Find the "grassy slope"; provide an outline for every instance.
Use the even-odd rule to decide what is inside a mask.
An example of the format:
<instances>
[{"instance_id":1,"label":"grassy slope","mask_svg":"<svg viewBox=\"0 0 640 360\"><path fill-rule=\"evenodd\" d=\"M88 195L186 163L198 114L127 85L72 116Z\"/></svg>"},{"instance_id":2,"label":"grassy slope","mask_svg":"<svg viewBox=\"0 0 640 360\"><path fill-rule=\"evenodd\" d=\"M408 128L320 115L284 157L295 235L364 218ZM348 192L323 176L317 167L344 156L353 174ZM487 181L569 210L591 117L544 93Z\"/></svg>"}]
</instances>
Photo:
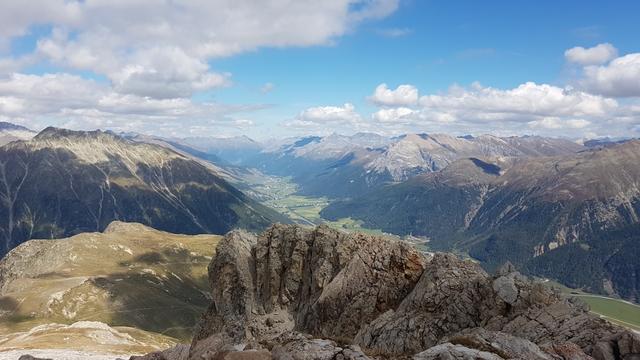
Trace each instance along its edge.
<instances>
[{"instance_id":1,"label":"grassy slope","mask_svg":"<svg viewBox=\"0 0 640 360\"><path fill-rule=\"evenodd\" d=\"M215 235L203 235L189 236L171 234L154 230L141 225L120 223L112 232L81 234L67 239L36 241L29 242L18 248L10 255L31 269L29 275L12 278L6 282L0 296L0 335L26 331L38 325L51 323L70 324L79 321L100 321L112 326L137 328L151 334L164 334L180 340L189 340L192 328L210 301L207 268L220 237ZM33 252L29 246L37 246L45 251Z\"/></svg>"},{"instance_id":2,"label":"grassy slope","mask_svg":"<svg viewBox=\"0 0 640 360\"><path fill-rule=\"evenodd\" d=\"M590 305L592 311L615 323L640 331L640 306L625 301L594 295L575 295Z\"/></svg>"}]
</instances>

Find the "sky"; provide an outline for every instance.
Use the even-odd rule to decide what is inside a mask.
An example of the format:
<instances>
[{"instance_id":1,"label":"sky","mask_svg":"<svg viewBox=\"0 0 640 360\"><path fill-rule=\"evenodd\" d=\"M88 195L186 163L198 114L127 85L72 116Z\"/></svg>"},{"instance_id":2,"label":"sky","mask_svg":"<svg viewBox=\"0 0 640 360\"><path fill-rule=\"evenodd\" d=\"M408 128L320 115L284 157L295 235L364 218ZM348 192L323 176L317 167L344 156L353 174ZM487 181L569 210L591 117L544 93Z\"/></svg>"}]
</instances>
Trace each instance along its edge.
<instances>
[{"instance_id":1,"label":"sky","mask_svg":"<svg viewBox=\"0 0 640 360\"><path fill-rule=\"evenodd\" d=\"M97 128L172 137L248 135L257 139L314 134L369 132L391 135L413 132L463 134L539 135L580 139L600 137L640 137L640 1L611 1L337 0L0 0L0 119L39 130L49 125L84 130Z\"/></svg>"}]
</instances>

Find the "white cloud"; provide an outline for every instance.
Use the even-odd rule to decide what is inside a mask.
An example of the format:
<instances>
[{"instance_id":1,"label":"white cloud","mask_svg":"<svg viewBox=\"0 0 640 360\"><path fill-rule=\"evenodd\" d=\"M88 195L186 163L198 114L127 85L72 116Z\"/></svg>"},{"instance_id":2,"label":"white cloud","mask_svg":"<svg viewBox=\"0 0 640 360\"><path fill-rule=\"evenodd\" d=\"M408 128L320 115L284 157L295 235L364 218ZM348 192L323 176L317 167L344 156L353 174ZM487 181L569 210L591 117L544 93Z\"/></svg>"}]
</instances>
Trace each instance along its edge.
<instances>
[{"instance_id":1,"label":"white cloud","mask_svg":"<svg viewBox=\"0 0 640 360\"><path fill-rule=\"evenodd\" d=\"M157 98L186 98L191 96L194 92L207 90L228 85L230 74L219 74L210 72L207 64L197 59L187 56L180 48L155 48L148 51L138 53L136 61L115 72L110 75L115 90L121 93L132 94Z\"/></svg>"},{"instance_id":2,"label":"white cloud","mask_svg":"<svg viewBox=\"0 0 640 360\"><path fill-rule=\"evenodd\" d=\"M249 119L235 119L233 122L234 125L240 128L245 129L246 129L255 125L253 121Z\"/></svg>"},{"instance_id":3,"label":"white cloud","mask_svg":"<svg viewBox=\"0 0 640 360\"><path fill-rule=\"evenodd\" d=\"M285 123L287 127L294 128L307 133L321 129L340 130L351 132L365 130L396 134L411 132L442 132L456 134L475 134L490 133L498 135L520 135L532 133L551 136L590 137L594 134L604 135L625 136L638 131L640 120L640 103L625 101L619 102L615 99L589 93L568 86L564 87L526 82L514 88L506 89L486 87L476 82L467 87L452 85L447 92L422 96L413 106L383 106L366 118L359 115L353 105L312 107L302 112L295 118ZM376 92L380 94L399 93L381 84ZM386 96L386 104L403 103L392 96ZM417 95L418 90L412 87Z\"/></svg>"},{"instance_id":4,"label":"white cloud","mask_svg":"<svg viewBox=\"0 0 640 360\"><path fill-rule=\"evenodd\" d=\"M33 0L28 3L6 1L0 2L0 39L7 43L12 37L26 34L31 26L45 24L53 26L55 30L49 37L40 39L38 46L39 53L71 68L89 70L112 77L117 70L128 66L141 67L144 74L166 70L153 68L158 60L154 55L167 55L176 63L164 65L178 67L190 56L192 62L206 63L210 59L232 55L265 47L310 46L328 44L363 21L385 17L397 9L399 0L329 0L325 1L303 0L294 1L268 0L263 1L243 0L230 1L222 0L178 2L146 0L128 1Z\"/></svg>"},{"instance_id":5,"label":"white cloud","mask_svg":"<svg viewBox=\"0 0 640 360\"><path fill-rule=\"evenodd\" d=\"M400 85L394 90L389 89L385 83L384 83L377 86L373 95L368 98L377 105L386 106L408 106L415 105L418 100L418 91L416 87L412 85Z\"/></svg>"},{"instance_id":6,"label":"white cloud","mask_svg":"<svg viewBox=\"0 0 640 360\"><path fill-rule=\"evenodd\" d=\"M376 112L372 116L372 120L382 123L390 123L392 124L414 122L413 116L417 115L417 111L404 107L400 107L398 108L391 108L381 109Z\"/></svg>"},{"instance_id":7,"label":"white cloud","mask_svg":"<svg viewBox=\"0 0 640 360\"><path fill-rule=\"evenodd\" d=\"M0 120L22 123L37 130L48 125L53 125L81 129L92 129L98 127L106 127L119 131L151 131L157 133L174 134L186 131L192 126L210 129L221 127L247 128L253 125L251 121L243 118L237 119L233 114L245 111L258 110L260 106L233 106L211 103L198 103L186 98L175 98L159 99L131 94L122 94L115 91L110 85L90 80L74 75L60 73L40 75L13 74L8 78L0 79Z\"/></svg>"},{"instance_id":8,"label":"white cloud","mask_svg":"<svg viewBox=\"0 0 640 360\"><path fill-rule=\"evenodd\" d=\"M263 106L234 106L191 101L191 97L197 93L231 85L231 75L211 68L210 63L216 59L268 47L301 47L333 44L339 37L352 31L363 22L386 17L398 8L399 0L248 0L172 1L140 0L131 1L95 0L30 0L28 4L20 1L0 1L0 89L0 119L21 121L28 118L32 127L50 123L59 125L64 121L73 128L89 128L97 126L175 131L180 121L188 121L188 127L195 129L209 128L215 124L243 127L252 126L253 122L245 117L236 120L233 115L236 111L257 109ZM34 51L18 59L9 56L11 40L31 33L39 37ZM53 65L58 73L33 77L21 74L26 65L35 63ZM67 73L88 73L98 81L87 80ZM43 35L32 32L35 28L53 30ZM18 93L24 87L32 90ZM272 85L261 90L273 90ZM182 124L184 131L190 130Z\"/></svg>"},{"instance_id":9,"label":"white cloud","mask_svg":"<svg viewBox=\"0 0 640 360\"><path fill-rule=\"evenodd\" d=\"M420 100L420 104L425 108L442 111L465 112L472 117L474 112L479 113L477 117L482 118L487 116L497 118L516 118L530 116L566 116L603 115L618 105L614 99L609 99L568 88L562 88L550 85L527 82L513 89L505 90L482 86L476 83L469 88L452 87L449 92L443 95L433 95L423 96Z\"/></svg>"},{"instance_id":10,"label":"white cloud","mask_svg":"<svg viewBox=\"0 0 640 360\"><path fill-rule=\"evenodd\" d=\"M0 35L0 53L7 48L12 37L27 35L30 26L57 23L74 23L80 15L80 3L77 1L53 0L30 0L28 4L21 1L4 1L0 2Z\"/></svg>"},{"instance_id":11,"label":"white cloud","mask_svg":"<svg viewBox=\"0 0 640 360\"><path fill-rule=\"evenodd\" d=\"M584 68L583 78L579 81L579 85L592 92L608 96L619 97L640 97L640 53L632 53L615 59L606 65L598 66L588 66Z\"/></svg>"},{"instance_id":12,"label":"white cloud","mask_svg":"<svg viewBox=\"0 0 640 360\"><path fill-rule=\"evenodd\" d=\"M317 132L329 133L337 131L357 131L369 129L369 125L355 109L354 105L347 103L342 106L326 106L312 107L304 110L294 118L283 123L284 127L302 130L306 132Z\"/></svg>"},{"instance_id":13,"label":"white cloud","mask_svg":"<svg viewBox=\"0 0 640 360\"><path fill-rule=\"evenodd\" d=\"M121 93L152 97L161 99L166 98L189 97L195 92L226 86L230 84L230 74L220 74L211 71L208 64L202 59L189 55L180 47L162 46L140 49L131 53L123 54L118 57L111 53L117 49L110 48L109 43L113 41L108 34L84 34L84 41L105 44L103 48L92 48L84 45L78 40L70 40L68 32L58 29L53 30L51 37L38 41L37 48L38 54L47 58L56 64L73 69L88 70L105 75L112 83L115 90Z\"/></svg>"},{"instance_id":14,"label":"white cloud","mask_svg":"<svg viewBox=\"0 0 640 360\"><path fill-rule=\"evenodd\" d=\"M572 63L576 63L582 65L599 65L607 62L616 57L617 57L618 51L614 46L608 43L603 43L590 48L576 47L566 50L564 55L567 60Z\"/></svg>"},{"instance_id":15,"label":"white cloud","mask_svg":"<svg viewBox=\"0 0 640 360\"><path fill-rule=\"evenodd\" d=\"M355 111L355 107L351 103L347 103L342 106L328 106L312 107L305 110L300 113L297 119L304 121L325 124L335 122L359 122L361 119L360 115Z\"/></svg>"},{"instance_id":16,"label":"white cloud","mask_svg":"<svg viewBox=\"0 0 640 360\"><path fill-rule=\"evenodd\" d=\"M529 127L534 129L539 128L556 130L557 129L581 129L589 126L592 122L582 119L563 119L555 117L545 117L545 118L538 120L531 121L528 123Z\"/></svg>"},{"instance_id":17,"label":"white cloud","mask_svg":"<svg viewBox=\"0 0 640 360\"><path fill-rule=\"evenodd\" d=\"M640 106L629 104L620 104L616 100L598 95L591 94L568 87L564 88L550 85L528 82L511 89L500 89L488 87L475 83L468 87L452 86L446 93L423 95L419 101L419 106L412 108L401 106L380 109L370 116L377 128L384 129L389 133L416 132L426 131L464 134L471 133L491 133L503 135L524 134L533 132L543 135L554 135L576 136L580 134L595 133L599 134L628 133L640 120Z\"/></svg>"}]
</instances>

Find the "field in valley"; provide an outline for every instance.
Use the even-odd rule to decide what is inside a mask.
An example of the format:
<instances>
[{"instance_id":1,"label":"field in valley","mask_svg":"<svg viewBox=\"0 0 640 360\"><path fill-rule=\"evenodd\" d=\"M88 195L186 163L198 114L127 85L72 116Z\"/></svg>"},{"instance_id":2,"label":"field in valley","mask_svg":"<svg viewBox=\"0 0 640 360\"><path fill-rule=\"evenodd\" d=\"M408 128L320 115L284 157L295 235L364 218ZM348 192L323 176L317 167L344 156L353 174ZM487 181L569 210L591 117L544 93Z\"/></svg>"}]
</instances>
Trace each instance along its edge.
<instances>
[{"instance_id":1,"label":"field in valley","mask_svg":"<svg viewBox=\"0 0 640 360\"><path fill-rule=\"evenodd\" d=\"M356 220L349 218L344 218L337 221L328 221L320 217L320 211L329 204L329 199L325 197L316 197L304 196L296 194L298 188L296 184L292 182L290 178L264 175L257 175L243 178L255 194L253 195L258 198L266 205L278 211L287 216L295 222L303 225L314 226L321 224L325 224L334 228L346 231L360 231L366 233L380 235L384 234L381 230L362 227L362 221Z\"/></svg>"},{"instance_id":2,"label":"field in valley","mask_svg":"<svg viewBox=\"0 0 640 360\"><path fill-rule=\"evenodd\" d=\"M636 304L620 299L612 298L604 296L587 293L578 289L572 289L550 280L544 281L551 286L560 290L563 294L581 299L590 306L592 312L612 322L629 328L636 331L640 331L640 305Z\"/></svg>"},{"instance_id":3,"label":"field in valley","mask_svg":"<svg viewBox=\"0 0 640 360\"><path fill-rule=\"evenodd\" d=\"M637 331L640 331L640 306L626 301L595 295L581 294L579 295L574 295L590 305L592 312L596 313L610 321Z\"/></svg>"}]
</instances>

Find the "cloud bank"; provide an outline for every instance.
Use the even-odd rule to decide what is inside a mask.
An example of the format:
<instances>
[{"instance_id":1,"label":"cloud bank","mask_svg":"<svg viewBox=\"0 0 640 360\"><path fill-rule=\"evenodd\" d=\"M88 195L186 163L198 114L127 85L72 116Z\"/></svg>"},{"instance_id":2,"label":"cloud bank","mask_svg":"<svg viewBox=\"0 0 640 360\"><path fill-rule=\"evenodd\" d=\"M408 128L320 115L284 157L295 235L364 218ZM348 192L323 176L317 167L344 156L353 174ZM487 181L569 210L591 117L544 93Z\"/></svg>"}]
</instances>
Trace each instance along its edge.
<instances>
[{"instance_id":1,"label":"cloud bank","mask_svg":"<svg viewBox=\"0 0 640 360\"><path fill-rule=\"evenodd\" d=\"M633 53L618 57L617 49L606 42L590 48L574 47L565 52L566 62L572 66L578 66L578 78L564 86L526 82L513 88L501 89L474 83L468 86L453 85L446 91L419 96L420 91L415 85L403 84L392 90L384 83L378 85L367 99L379 108L368 116L361 116L368 128L380 133L391 134L400 134L408 132L444 132L460 134L492 133L502 135L536 134L577 138L585 138L601 136L640 136L640 53ZM364 127L360 121L358 128Z\"/></svg>"},{"instance_id":2,"label":"cloud bank","mask_svg":"<svg viewBox=\"0 0 640 360\"><path fill-rule=\"evenodd\" d=\"M230 107L191 100L197 94L233 85L232 74L218 72L209 65L213 60L267 47L277 48L327 45L356 28L362 22L386 17L397 9L399 0L266 0L262 1L244 0L173 1L159 0L114 1L110 0L33 0L27 5L17 1L0 1L0 88L5 89L0 95L0 118L17 121L29 118L31 126L64 119L80 124L86 120L85 128L100 126L106 121L119 128L130 128L147 120L148 126L138 126L139 130L153 128L158 118L176 120L175 129L185 128L180 122L191 121L193 115L201 117L212 125L237 123L229 120L234 114L218 111ZM33 52L17 57L10 55L10 43L18 37L38 34ZM24 67L38 63L52 69L51 74L30 74L23 72ZM46 94L15 91L7 88L35 88L42 84L52 92ZM52 97L61 100L57 108ZM103 115L111 120L96 120Z\"/></svg>"}]
</instances>

